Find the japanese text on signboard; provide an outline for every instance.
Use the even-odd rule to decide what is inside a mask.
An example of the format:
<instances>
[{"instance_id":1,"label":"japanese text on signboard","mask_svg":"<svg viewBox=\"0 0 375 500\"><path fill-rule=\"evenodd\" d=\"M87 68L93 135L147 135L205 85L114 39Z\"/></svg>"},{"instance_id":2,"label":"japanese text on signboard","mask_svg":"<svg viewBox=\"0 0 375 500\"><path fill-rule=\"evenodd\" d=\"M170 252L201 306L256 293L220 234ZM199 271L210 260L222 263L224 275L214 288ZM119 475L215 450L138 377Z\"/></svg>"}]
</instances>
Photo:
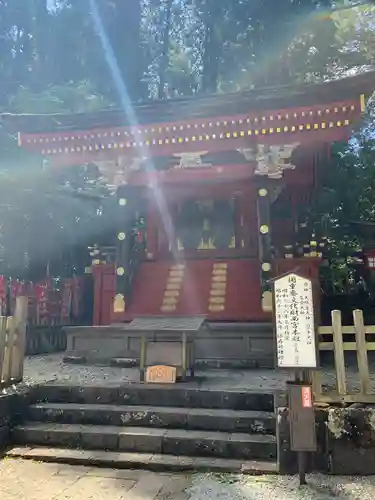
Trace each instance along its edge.
<instances>
[{"instance_id":1,"label":"japanese text on signboard","mask_svg":"<svg viewBox=\"0 0 375 500\"><path fill-rule=\"evenodd\" d=\"M275 314L277 346L277 359L279 367L288 368L315 368L317 365L314 318L312 285L311 280L301 277L295 274L289 274L276 280L274 285L275 301Z\"/></svg>"}]
</instances>

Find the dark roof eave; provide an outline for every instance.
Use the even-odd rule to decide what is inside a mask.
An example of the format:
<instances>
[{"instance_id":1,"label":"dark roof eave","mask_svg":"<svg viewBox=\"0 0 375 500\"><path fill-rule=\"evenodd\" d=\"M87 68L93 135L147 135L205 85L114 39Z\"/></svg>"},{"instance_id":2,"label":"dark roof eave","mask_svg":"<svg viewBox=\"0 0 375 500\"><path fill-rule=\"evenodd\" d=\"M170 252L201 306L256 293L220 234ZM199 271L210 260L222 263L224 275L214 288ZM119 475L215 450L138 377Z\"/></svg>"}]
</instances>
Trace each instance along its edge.
<instances>
[{"instance_id":1,"label":"dark roof eave","mask_svg":"<svg viewBox=\"0 0 375 500\"><path fill-rule=\"evenodd\" d=\"M353 99L361 94L371 95L375 88L375 71L370 71L362 74L324 83L275 87L224 94L183 98L159 101L150 101L134 105L134 110L140 125L187 120L219 116L229 116L258 110L263 111L293 107L310 106L316 104L326 104L336 101ZM108 109L94 113L58 114L16 114L6 113L0 114L0 118L9 130L26 133L41 133L115 127L130 125L123 110Z\"/></svg>"}]
</instances>

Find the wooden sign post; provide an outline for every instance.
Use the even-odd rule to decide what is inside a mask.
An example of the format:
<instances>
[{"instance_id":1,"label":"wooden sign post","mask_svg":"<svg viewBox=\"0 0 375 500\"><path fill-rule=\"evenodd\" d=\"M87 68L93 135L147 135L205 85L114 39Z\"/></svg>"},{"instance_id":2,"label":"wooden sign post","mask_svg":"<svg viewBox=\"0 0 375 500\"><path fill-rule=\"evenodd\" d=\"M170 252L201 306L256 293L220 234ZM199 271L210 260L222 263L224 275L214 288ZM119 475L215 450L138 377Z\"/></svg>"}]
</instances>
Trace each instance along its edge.
<instances>
[{"instance_id":1,"label":"wooden sign post","mask_svg":"<svg viewBox=\"0 0 375 500\"><path fill-rule=\"evenodd\" d=\"M154 365L156 366L151 366L147 368L146 373L146 382L149 383L168 384L172 384L176 383L177 371L176 367L169 366L163 365Z\"/></svg>"},{"instance_id":2,"label":"wooden sign post","mask_svg":"<svg viewBox=\"0 0 375 500\"><path fill-rule=\"evenodd\" d=\"M312 280L291 272L274 280L274 314L277 349L276 347L277 366L282 369L292 369L295 373L295 380L289 386L288 394L290 418L291 450L298 452L298 465L300 481L300 485L306 484L306 452L316 451L315 417L312 398L312 388L309 374L310 370L318 368L317 341L315 328L313 291Z\"/></svg>"}]
</instances>

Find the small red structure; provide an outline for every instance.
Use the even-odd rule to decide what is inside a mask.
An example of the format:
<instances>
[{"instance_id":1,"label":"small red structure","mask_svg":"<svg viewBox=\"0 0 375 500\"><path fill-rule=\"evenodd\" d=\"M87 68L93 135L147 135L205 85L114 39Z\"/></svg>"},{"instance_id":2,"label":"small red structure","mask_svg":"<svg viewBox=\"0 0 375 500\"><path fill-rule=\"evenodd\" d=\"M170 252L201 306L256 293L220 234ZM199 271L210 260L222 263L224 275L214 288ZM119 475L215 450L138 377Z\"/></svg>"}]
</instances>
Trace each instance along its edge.
<instances>
[{"instance_id":1,"label":"small red structure","mask_svg":"<svg viewBox=\"0 0 375 500\"><path fill-rule=\"evenodd\" d=\"M0 274L0 307L3 316L14 313L17 297L22 296L27 296L29 301L27 318L29 325L38 326L64 326L79 323L83 319L82 290L87 288L87 277L76 277L64 279L59 283L59 287L53 288L50 278L40 283L24 282L17 279L8 279Z\"/></svg>"},{"instance_id":2,"label":"small red structure","mask_svg":"<svg viewBox=\"0 0 375 500\"><path fill-rule=\"evenodd\" d=\"M329 83L267 89L207 97L155 102L134 106L131 117L123 111L104 111L93 115L13 116L9 118L19 131L20 146L47 157L51 169L94 163L108 182L116 188L118 206L116 263L94 266L95 296L94 324L101 325L123 322L140 315L204 315L212 322L268 322L272 305L270 278L295 269L312 277L318 277L319 250L309 234L304 236L299 215L302 206L308 205L318 184L319 168L327 162L332 142L348 138L352 127L363 113L366 99L373 91L374 73L370 73Z\"/></svg>"}]
</instances>

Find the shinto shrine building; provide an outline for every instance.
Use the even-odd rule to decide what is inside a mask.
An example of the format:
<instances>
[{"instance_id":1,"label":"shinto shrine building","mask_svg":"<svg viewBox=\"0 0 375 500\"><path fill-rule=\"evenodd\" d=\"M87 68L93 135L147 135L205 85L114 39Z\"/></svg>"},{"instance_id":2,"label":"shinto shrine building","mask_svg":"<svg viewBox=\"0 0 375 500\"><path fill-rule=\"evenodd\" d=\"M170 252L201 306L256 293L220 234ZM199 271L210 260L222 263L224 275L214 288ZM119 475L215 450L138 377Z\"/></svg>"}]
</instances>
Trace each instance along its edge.
<instances>
[{"instance_id":1,"label":"shinto shrine building","mask_svg":"<svg viewBox=\"0 0 375 500\"><path fill-rule=\"evenodd\" d=\"M317 279L320 261L320 247L311 235L306 233L300 215L318 191L320 170L328 161L332 142L346 139L364 111L366 100L375 87L374 73L370 73L327 83L264 89L231 94L153 102L133 106L135 123L122 111L105 111L93 114L8 116L9 126L18 131L20 147L45 157L50 169L62 169L74 165L95 164L104 178L117 192L117 247L114 262L97 262L93 267L95 297L93 322L99 329L87 328L77 335L75 351L89 350L88 342L98 351L103 348L109 357L137 357L138 344L129 337L124 343L119 337L122 323L144 315L163 317L204 316L211 330L197 341L198 358L267 363L272 359L271 318L272 301L271 284L273 278L292 269ZM108 347L108 338L113 338L113 348Z\"/></svg>"}]
</instances>

